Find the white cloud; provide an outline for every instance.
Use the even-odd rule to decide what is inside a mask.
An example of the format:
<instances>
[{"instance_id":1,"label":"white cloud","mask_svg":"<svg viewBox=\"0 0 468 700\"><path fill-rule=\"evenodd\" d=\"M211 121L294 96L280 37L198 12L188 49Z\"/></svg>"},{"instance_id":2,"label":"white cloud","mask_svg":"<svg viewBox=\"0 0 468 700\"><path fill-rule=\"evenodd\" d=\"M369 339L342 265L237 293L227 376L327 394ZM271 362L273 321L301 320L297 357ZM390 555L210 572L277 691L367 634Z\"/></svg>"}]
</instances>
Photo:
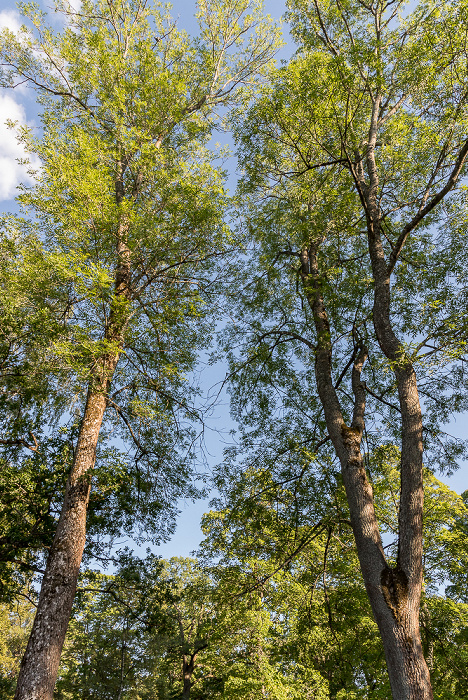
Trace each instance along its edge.
<instances>
[{"instance_id":1,"label":"white cloud","mask_svg":"<svg viewBox=\"0 0 468 700\"><path fill-rule=\"evenodd\" d=\"M70 15L67 14L60 11L52 13L49 10L48 17L48 21L53 25L61 29L62 28L70 25L71 21ZM63 0L63 6L71 13L77 13L81 12L82 8L82 4L81 0Z\"/></svg>"},{"instance_id":2,"label":"white cloud","mask_svg":"<svg viewBox=\"0 0 468 700\"><path fill-rule=\"evenodd\" d=\"M0 30L4 28L8 28L15 33L19 32L22 23L20 15L16 11L12 10L5 10L0 12Z\"/></svg>"},{"instance_id":3,"label":"white cloud","mask_svg":"<svg viewBox=\"0 0 468 700\"><path fill-rule=\"evenodd\" d=\"M80 12L81 11L81 7L82 5L81 0L69 0L69 4L70 4L72 10L76 12Z\"/></svg>"},{"instance_id":4,"label":"white cloud","mask_svg":"<svg viewBox=\"0 0 468 700\"><path fill-rule=\"evenodd\" d=\"M21 40L20 31L22 26L27 24L19 13L13 10L4 10L0 12L0 32L6 28L12 31ZM15 89L22 94L26 94L27 87L24 83L20 82Z\"/></svg>"},{"instance_id":5,"label":"white cloud","mask_svg":"<svg viewBox=\"0 0 468 700\"><path fill-rule=\"evenodd\" d=\"M0 200L7 200L15 197L17 185L21 182L26 183L33 181L25 166L16 160L29 157L22 143L18 143L14 130L8 128L5 122L10 119L24 125L26 121L25 111L22 105L18 103L9 95L2 94L0 98ZM33 167L39 168L39 160L33 155L30 160Z\"/></svg>"}]
</instances>

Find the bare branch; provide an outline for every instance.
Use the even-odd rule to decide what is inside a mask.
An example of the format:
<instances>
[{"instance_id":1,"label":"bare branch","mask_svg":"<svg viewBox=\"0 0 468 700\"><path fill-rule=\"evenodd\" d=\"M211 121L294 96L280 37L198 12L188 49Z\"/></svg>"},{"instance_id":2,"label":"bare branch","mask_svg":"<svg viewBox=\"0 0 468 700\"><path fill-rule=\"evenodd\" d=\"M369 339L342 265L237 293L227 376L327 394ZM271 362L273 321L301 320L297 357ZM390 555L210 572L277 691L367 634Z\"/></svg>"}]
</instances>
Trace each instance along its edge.
<instances>
[{"instance_id":1,"label":"bare branch","mask_svg":"<svg viewBox=\"0 0 468 700\"><path fill-rule=\"evenodd\" d=\"M0 444L14 446L23 446L32 451L35 452L38 450L38 442L34 434L30 430L29 434L34 442L33 446L29 444L26 440L22 438L5 440L0 440Z\"/></svg>"},{"instance_id":2,"label":"bare branch","mask_svg":"<svg viewBox=\"0 0 468 700\"><path fill-rule=\"evenodd\" d=\"M387 268L387 272L390 276L394 268L408 236L411 232L445 197L455 186L458 180L468 154L468 138L460 151L451 173L445 185L430 201L427 205L416 214L413 218L403 229L391 253L389 263Z\"/></svg>"}]
</instances>

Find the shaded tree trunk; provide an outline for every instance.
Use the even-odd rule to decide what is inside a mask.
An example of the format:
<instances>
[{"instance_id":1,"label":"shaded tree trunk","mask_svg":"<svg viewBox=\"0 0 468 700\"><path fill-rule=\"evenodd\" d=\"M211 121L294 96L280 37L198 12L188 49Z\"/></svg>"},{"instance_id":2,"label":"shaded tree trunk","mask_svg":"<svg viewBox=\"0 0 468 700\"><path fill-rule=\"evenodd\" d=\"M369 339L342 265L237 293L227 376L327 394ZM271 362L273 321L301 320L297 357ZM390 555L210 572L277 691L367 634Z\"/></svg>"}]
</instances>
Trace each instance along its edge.
<instances>
[{"instance_id":1,"label":"shaded tree trunk","mask_svg":"<svg viewBox=\"0 0 468 700\"><path fill-rule=\"evenodd\" d=\"M183 700L190 700L191 689L192 685L191 680L192 673L190 672L188 668L184 668L183 679L183 692L182 696Z\"/></svg>"},{"instance_id":2,"label":"shaded tree trunk","mask_svg":"<svg viewBox=\"0 0 468 700\"><path fill-rule=\"evenodd\" d=\"M192 684L192 678L195 666L196 651L193 655L183 655L183 687L182 700L190 700Z\"/></svg>"}]
</instances>

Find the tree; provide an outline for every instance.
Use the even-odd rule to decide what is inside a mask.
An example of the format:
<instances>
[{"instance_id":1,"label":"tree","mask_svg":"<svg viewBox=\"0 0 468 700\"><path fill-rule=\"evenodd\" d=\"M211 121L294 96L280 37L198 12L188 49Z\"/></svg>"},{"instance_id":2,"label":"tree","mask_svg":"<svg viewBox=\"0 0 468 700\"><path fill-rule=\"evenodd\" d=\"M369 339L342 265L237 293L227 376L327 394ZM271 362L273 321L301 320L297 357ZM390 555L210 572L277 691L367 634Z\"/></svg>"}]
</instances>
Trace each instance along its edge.
<instances>
[{"instance_id":1,"label":"tree","mask_svg":"<svg viewBox=\"0 0 468 700\"><path fill-rule=\"evenodd\" d=\"M269 616L259 603L259 596L255 594L247 599L231 598L232 589L224 585L222 572L205 570L196 559L174 557L162 563L161 582L165 582L170 593L156 614L165 620L165 625L155 626L150 644L154 661L152 681L147 685L157 692L160 700L169 700L176 698L199 700L206 698L238 697L247 699L256 696L271 679L270 666L263 645L269 629Z\"/></svg>"},{"instance_id":2,"label":"tree","mask_svg":"<svg viewBox=\"0 0 468 700\"><path fill-rule=\"evenodd\" d=\"M300 672L276 651L281 632L286 632L279 619L284 610L273 610L263 591L250 590L247 595L239 594L232 571L224 571L222 565L205 570L198 560L174 558L165 563L164 575L171 584L176 597L166 608L166 615L174 624L172 636L167 637L165 643L166 650L161 656L158 673L162 688L164 679L173 679L171 691L161 694L161 700L174 697L190 700L201 700L207 698L237 698L241 700L254 700L259 697L281 700L306 697ZM312 689L317 700L322 697L320 683L316 683ZM312 672L307 680L316 680Z\"/></svg>"},{"instance_id":3,"label":"tree","mask_svg":"<svg viewBox=\"0 0 468 700\"><path fill-rule=\"evenodd\" d=\"M212 126L214 106L228 105L237 87L264 69L274 52L276 36L268 21L261 23L259 7L246 3L199 4L200 38L193 43L177 29L170 17L142 2L85 2L77 13L65 2L57 6L67 24L62 33L53 32L35 6L24 8L34 30L22 29L18 37L4 29L1 49L5 86L25 82L37 91L42 109L43 136L38 141L23 133L29 149L40 157L43 166L34 188L20 199L33 212L48 256L68 282L71 294L66 337L50 346L66 371L68 396L78 396L78 433L59 520L48 558L34 623L18 681L16 698L51 698L75 591L86 535L86 514L98 444L104 420L108 432L117 422L139 471L149 471L160 501L160 521L172 513L178 495L194 493L187 486L194 433L183 425L194 416L184 376L193 368L195 348L205 340L203 284L213 279L207 261L228 244L222 218L225 201L221 173L213 167L205 144ZM238 49L245 36L247 49L243 56Z\"/></svg>"},{"instance_id":4,"label":"tree","mask_svg":"<svg viewBox=\"0 0 468 700\"><path fill-rule=\"evenodd\" d=\"M228 630L224 627L220 608L216 603L212 582L194 559L174 557L165 563L163 575L170 585L175 595L173 601L166 607L166 615L173 622L172 635L166 639L167 648L165 662L159 672L162 677L166 676L165 670L172 665L173 670L171 675L177 679L183 700L189 700L194 697L203 697L205 693L216 696L222 686L222 677L209 653L222 628L229 635Z\"/></svg>"},{"instance_id":5,"label":"tree","mask_svg":"<svg viewBox=\"0 0 468 700\"><path fill-rule=\"evenodd\" d=\"M80 577L77 594L64 648L54 697L61 700L72 698L99 698L103 700L118 698L153 698L154 638L167 631L167 622L163 613L165 604L174 598L165 580L161 577L162 563L154 556L139 561L126 553L121 558L121 565L114 576L91 571L84 572Z\"/></svg>"},{"instance_id":6,"label":"tree","mask_svg":"<svg viewBox=\"0 0 468 700\"><path fill-rule=\"evenodd\" d=\"M0 687L3 697L8 698L13 697L17 674L31 628L34 615L34 600L31 596L30 581L28 581L19 595L14 599L0 603L0 630L1 634L0 651Z\"/></svg>"},{"instance_id":7,"label":"tree","mask_svg":"<svg viewBox=\"0 0 468 700\"><path fill-rule=\"evenodd\" d=\"M244 426L255 425L254 436L272 429L271 415L277 404L279 419L274 418L274 435L286 443L285 425L294 426L291 443L308 445L310 452L327 452L339 460L364 583L383 642L394 699L433 698L418 625L422 582L423 504L423 451L428 463L445 469L461 451L456 445L443 456L441 423L466 406L466 385L461 362L466 346L466 325L460 303L464 287L459 271L466 264L460 243L465 237L465 196L461 186L468 150L466 100L467 77L462 56L466 35L458 20L466 11L465 4L445 5L443 15L430 3L422 3L406 14L401 3L289 3L293 35L301 45L298 56L278 72L274 84L253 107L246 122L239 116L237 131L246 178L242 191L247 232L255 243L256 281L247 286L243 312L250 338L247 360L233 353L233 333L229 339L233 372L250 365L235 384L235 412L244 415ZM395 562L386 555L382 542L366 454L385 442L401 442L398 550ZM424 396L424 420L417 386Z\"/></svg>"},{"instance_id":8,"label":"tree","mask_svg":"<svg viewBox=\"0 0 468 700\"><path fill-rule=\"evenodd\" d=\"M270 616L270 663L281 666L282 688L289 688L287 672L295 674L290 687L299 692L299 697L319 697L322 691L327 699L370 698L386 700L391 693L382 644L360 573L343 483L339 476L335 485L332 480L333 466L319 458L323 479L321 484L311 465L299 464L303 475L286 480L273 472L264 445L259 446L254 468L251 453L233 474L233 464L226 465L225 480L217 480L222 496L217 501L218 508L204 517L204 528L207 536L203 544L204 557L213 567L233 596L248 598L251 591L262 592L263 603ZM424 590L421 620L423 649L430 667L436 697L464 697L466 676L463 660L466 653L466 604L453 595L451 587L463 565L465 555L457 534L468 514L462 498L425 470ZM377 515L384 538L388 558L395 561L397 554L399 466L399 448L388 446L369 456L368 467L375 495ZM452 656L447 651L453 641L455 648ZM448 595L440 592L441 584L445 584ZM287 458L293 465L295 458L291 453Z\"/></svg>"},{"instance_id":9,"label":"tree","mask_svg":"<svg viewBox=\"0 0 468 700\"><path fill-rule=\"evenodd\" d=\"M0 412L3 428L0 488L0 559L2 596L7 593L9 576L19 570L13 563L40 568L38 554L51 544L54 530L54 512L60 505L65 477L65 452L70 446L56 435L47 437L42 427L51 421L52 416L63 411L63 397L59 388L56 359L50 354L50 345L59 339L64 329L63 317L67 307L67 295L58 272L46 257L37 236L26 220L16 221L10 217L4 217L1 223L0 248L1 286L2 284L0 336L1 373Z\"/></svg>"}]
</instances>

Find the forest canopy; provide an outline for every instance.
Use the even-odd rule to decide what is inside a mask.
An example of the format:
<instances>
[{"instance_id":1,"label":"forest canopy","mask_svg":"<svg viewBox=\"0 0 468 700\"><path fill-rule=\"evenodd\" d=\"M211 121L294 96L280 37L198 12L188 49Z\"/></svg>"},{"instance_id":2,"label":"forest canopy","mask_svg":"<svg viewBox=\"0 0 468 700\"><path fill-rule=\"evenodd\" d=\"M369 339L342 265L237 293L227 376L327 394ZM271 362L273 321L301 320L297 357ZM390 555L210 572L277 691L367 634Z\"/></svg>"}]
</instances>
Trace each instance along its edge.
<instances>
[{"instance_id":1,"label":"forest canopy","mask_svg":"<svg viewBox=\"0 0 468 700\"><path fill-rule=\"evenodd\" d=\"M468 4L463 1L406 3L399 0L289 0L281 27L259 0L199 0L189 34L174 9L146 0L56 0L54 11L32 3L18 6L23 18L0 31L0 87L18 100L34 97L37 129L9 120L8 125L24 154L25 180L0 219L0 462L0 691L13 700L190 700L205 699L424 700L468 697L468 491L458 495L445 481L466 460L468 443L452 434L453 421L468 411L466 284L468 113ZM210 509L202 519L204 538L194 557L158 557L154 548L173 534L182 502L210 496ZM213 460L203 446L211 415L220 415L224 391L229 397L232 422L219 432L223 460ZM211 368L218 365L226 378L215 388Z\"/></svg>"}]
</instances>

